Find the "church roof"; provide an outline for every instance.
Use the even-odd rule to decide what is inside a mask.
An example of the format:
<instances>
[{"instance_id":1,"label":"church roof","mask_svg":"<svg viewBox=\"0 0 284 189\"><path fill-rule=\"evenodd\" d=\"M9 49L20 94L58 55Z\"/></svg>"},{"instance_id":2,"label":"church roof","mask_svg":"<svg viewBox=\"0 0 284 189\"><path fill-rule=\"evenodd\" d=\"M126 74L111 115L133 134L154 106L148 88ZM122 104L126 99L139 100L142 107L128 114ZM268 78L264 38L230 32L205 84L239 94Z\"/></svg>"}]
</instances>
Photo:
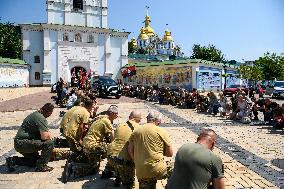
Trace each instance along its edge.
<instances>
[{"instance_id":1,"label":"church roof","mask_svg":"<svg viewBox=\"0 0 284 189\"><path fill-rule=\"evenodd\" d=\"M0 57L0 64L13 64L24 65L28 65L25 61L18 59L13 59Z\"/></svg>"}]
</instances>

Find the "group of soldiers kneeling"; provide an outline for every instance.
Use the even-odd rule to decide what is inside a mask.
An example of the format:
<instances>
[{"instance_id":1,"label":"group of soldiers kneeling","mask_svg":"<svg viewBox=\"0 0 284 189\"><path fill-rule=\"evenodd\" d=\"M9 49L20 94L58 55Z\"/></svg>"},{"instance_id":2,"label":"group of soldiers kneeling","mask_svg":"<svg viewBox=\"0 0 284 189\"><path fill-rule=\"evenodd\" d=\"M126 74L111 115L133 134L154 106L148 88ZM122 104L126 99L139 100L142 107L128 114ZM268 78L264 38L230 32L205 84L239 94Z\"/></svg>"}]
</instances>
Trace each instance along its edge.
<instances>
[{"instance_id":1,"label":"group of soldiers kneeling","mask_svg":"<svg viewBox=\"0 0 284 189\"><path fill-rule=\"evenodd\" d=\"M218 188L223 188L224 184L223 179L223 169L222 160L211 152L217 140L217 135L212 129L205 129L199 136L196 144L183 146L186 150L177 153L175 168L173 171L173 161L164 161L164 156L169 157L173 157L173 152L171 140L167 131L159 126L162 121L162 114L157 111L151 111L146 117L147 123L142 126L139 124L142 118L140 112L135 110L130 113L129 118L126 122L120 123L115 130L112 124L114 120L118 117L118 107L115 105L111 105L108 110L100 114L96 115L98 108L96 100L88 97L79 105L73 107L66 112L63 117L60 125L60 129L67 142L70 151L54 148L55 140L48 128L47 122L46 118L52 114L54 107L51 103L45 104L41 109L27 116L24 120L14 140L14 146L17 152L21 153L23 157L14 156L6 158L6 163L9 171L14 171L16 165L23 165L32 167L36 167L36 171L44 172L54 170L47 165L50 160L65 157L67 160L62 175L62 179L64 183L72 179L98 173L101 161L106 158L107 162L105 169L102 173L101 178L105 179L115 177L115 185L118 186L122 183L126 188L134 188L135 174L138 180L140 189L155 189L157 180L166 179L172 174L167 186L168 189L176 188L176 184L179 184L180 188L186 188L190 185L199 186L206 186L212 183ZM195 165L187 170L183 170L184 164ZM181 178L191 176L197 180L190 180ZM200 153L200 155L195 157L188 154L190 150L192 154ZM198 164L202 165L200 170L196 169ZM187 154L192 157L188 163ZM198 175L204 175L201 180ZM216 170L214 172L208 171L212 169Z\"/></svg>"}]
</instances>

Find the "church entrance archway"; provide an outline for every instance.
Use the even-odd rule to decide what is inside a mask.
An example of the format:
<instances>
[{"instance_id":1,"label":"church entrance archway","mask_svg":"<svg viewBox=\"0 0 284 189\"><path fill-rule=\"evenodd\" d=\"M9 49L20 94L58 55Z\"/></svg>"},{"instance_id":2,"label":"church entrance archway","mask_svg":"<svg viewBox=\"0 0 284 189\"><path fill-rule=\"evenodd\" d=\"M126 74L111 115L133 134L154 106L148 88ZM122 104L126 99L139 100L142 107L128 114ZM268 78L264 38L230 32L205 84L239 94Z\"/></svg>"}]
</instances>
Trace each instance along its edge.
<instances>
[{"instance_id":1,"label":"church entrance archway","mask_svg":"<svg viewBox=\"0 0 284 189\"><path fill-rule=\"evenodd\" d=\"M87 74L87 70L83 67L79 66L76 66L74 67L70 70L71 74L71 87L75 87L79 85L76 85L81 82L81 76L85 76Z\"/></svg>"}]
</instances>

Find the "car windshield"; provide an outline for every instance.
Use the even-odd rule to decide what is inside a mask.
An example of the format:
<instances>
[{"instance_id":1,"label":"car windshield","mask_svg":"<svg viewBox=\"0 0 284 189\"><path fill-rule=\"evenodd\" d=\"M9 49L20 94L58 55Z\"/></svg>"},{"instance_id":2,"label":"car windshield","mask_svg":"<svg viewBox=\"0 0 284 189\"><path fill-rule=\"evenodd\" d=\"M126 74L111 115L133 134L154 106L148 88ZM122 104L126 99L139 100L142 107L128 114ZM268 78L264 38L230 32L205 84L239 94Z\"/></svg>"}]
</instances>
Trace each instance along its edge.
<instances>
[{"instance_id":1,"label":"car windshield","mask_svg":"<svg viewBox=\"0 0 284 189\"><path fill-rule=\"evenodd\" d=\"M100 78L100 80L103 84L110 85L116 85L116 83L113 79L107 78Z\"/></svg>"},{"instance_id":2,"label":"car windshield","mask_svg":"<svg viewBox=\"0 0 284 189\"><path fill-rule=\"evenodd\" d=\"M275 82L274 87L279 87L284 88L284 82Z\"/></svg>"},{"instance_id":3,"label":"car windshield","mask_svg":"<svg viewBox=\"0 0 284 189\"><path fill-rule=\"evenodd\" d=\"M242 86L239 85L231 85L227 88L238 88Z\"/></svg>"}]
</instances>

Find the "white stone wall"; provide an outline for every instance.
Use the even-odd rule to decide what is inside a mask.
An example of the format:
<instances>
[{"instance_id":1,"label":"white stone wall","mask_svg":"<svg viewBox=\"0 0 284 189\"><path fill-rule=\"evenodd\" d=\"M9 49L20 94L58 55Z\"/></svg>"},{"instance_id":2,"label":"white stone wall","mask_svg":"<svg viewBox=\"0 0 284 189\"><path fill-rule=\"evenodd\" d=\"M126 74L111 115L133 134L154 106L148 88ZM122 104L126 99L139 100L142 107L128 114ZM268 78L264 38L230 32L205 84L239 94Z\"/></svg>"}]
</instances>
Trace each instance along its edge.
<instances>
[{"instance_id":1,"label":"white stone wall","mask_svg":"<svg viewBox=\"0 0 284 189\"><path fill-rule=\"evenodd\" d=\"M107 18L108 14L107 0L84 0L83 3L83 10L74 10L73 7L73 0L47 0L48 23L51 24L69 25L76 26L96 27L103 28L108 28L108 22Z\"/></svg>"},{"instance_id":2,"label":"white stone wall","mask_svg":"<svg viewBox=\"0 0 284 189\"><path fill-rule=\"evenodd\" d=\"M1 64L0 62L0 87L20 87L29 86L29 73L27 65L26 67L14 65Z\"/></svg>"},{"instance_id":3,"label":"white stone wall","mask_svg":"<svg viewBox=\"0 0 284 189\"><path fill-rule=\"evenodd\" d=\"M44 48L43 41L44 43L43 32L41 31L28 31L24 30L23 33L23 39L24 37L23 46L23 60L29 64L30 65L30 69L29 76L30 85L42 85L42 75L44 67ZM40 63L35 63L34 61L34 57L39 55L40 59ZM35 80L35 72L39 72L40 74L40 78L39 80Z\"/></svg>"}]
</instances>

